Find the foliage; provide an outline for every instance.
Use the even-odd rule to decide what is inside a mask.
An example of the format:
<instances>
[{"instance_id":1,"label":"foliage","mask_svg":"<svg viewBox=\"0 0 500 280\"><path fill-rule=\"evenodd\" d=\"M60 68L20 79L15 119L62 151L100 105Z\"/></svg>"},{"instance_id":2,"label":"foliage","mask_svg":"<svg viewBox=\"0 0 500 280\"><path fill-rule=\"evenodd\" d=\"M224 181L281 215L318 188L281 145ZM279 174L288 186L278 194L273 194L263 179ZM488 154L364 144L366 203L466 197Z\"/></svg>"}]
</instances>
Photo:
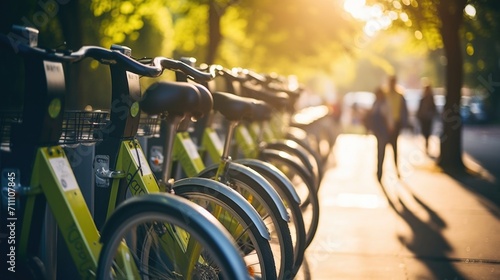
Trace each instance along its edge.
<instances>
[{"instance_id":1,"label":"foliage","mask_svg":"<svg viewBox=\"0 0 500 280\"><path fill-rule=\"evenodd\" d=\"M222 38L216 54L216 62L228 67L242 67L250 68L260 71L273 71L285 74L309 73L323 70L328 71L334 58L339 57L350 47L351 36L355 33L354 27L360 24L348 19L338 1L329 1L323 0L312 2L303 0L287 1L259 1L242 0L238 1L222 0L193 0L168 3L169 10L173 13L174 22L176 47L176 56L194 56L201 62L205 62L209 55L207 46L213 38L207 36L209 29L207 25L210 5L214 5L220 21L220 30ZM299 70L297 65L302 65Z\"/></svg>"},{"instance_id":2,"label":"foliage","mask_svg":"<svg viewBox=\"0 0 500 280\"><path fill-rule=\"evenodd\" d=\"M464 70L467 74L465 82L469 85L482 88L489 93L494 94L497 99L500 95L495 89L495 81L500 81L500 67L499 63L500 59L500 23L498 19L500 16L500 2L496 1L491 1L482 0L471 2L475 4L476 10L476 17L466 17L464 24L464 50L466 54L465 61Z\"/></svg>"}]
</instances>

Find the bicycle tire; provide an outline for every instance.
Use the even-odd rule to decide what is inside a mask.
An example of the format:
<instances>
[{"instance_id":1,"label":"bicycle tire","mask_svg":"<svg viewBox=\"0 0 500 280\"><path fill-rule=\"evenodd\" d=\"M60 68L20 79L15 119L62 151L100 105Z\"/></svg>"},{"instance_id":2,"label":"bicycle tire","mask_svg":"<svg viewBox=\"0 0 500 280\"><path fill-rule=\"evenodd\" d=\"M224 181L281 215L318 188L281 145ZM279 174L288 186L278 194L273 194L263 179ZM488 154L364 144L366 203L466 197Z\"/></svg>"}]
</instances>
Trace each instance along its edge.
<instances>
[{"instance_id":1,"label":"bicycle tire","mask_svg":"<svg viewBox=\"0 0 500 280\"><path fill-rule=\"evenodd\" d=\"M318 151L313 148L305 139L301 139L301 138L291 133L287 133L286 138L294 141L300 145L303 148L308 151L309 154L312 155L316 164L318 169L319 179L321 183L321 181L325 172L325 165L327 158L322 158Z\"/></svg>"},{"instance_id":2,"label":"bicycle tire","mask_svg":"<svg viewBox=\"0 0 500 280\"><path fill-rule=\"evenodd\" d=\"M294 265L293 278L296 275L302 264L306 247L306 235L303 217L300 206L300 199L289 179L277 168L269 163L254 159L243 159L239 160L235 160L235 162L248 166L256 171L269 181L274 188L278 193L284 202L285 206L290 217L289 227L290 229L293 245L294 253Z\"/></svg>"},{"instance_id":3,"label":"bicycle tire","mask_svg":"<svg viewBox=\"0 0 500 280\"><path fill-rule=\"evenodd\" d=\"M311 173L317 191L319 190L320 180L320 175L319 164L309 150L305 148L299 143L293 140L287 139L285 140L275 141L266 143L265 148L283 151L297 157L307 169Z\"/></svg>"},{"instance_id":4,"label":"bicycle tire","mask_svg":"<svg viewBox=\"0 0 500 280\"><path fill-rule=\"evenodd\" d=\"M168 227L175 227L178 239L182 232L190 241L192 237L205 250L200 250L201 257L196 257L198 263L183 266L193 270L192 276L198 273L218 279L220 274L225 279L249 279L248 274L240 252L236 249L234 241L227 231L214 217L201 207L185 199L168 194L157 194L133 197L122 203L104 225L100 241L102 245L96 275L96 279L109 279L114 276L119 279L119 271L114 260L117 249L124 241L128 241L127 245L134 260L139 263L142 274L144 257L138 258L139 251L145 243L142 238L137 238L137 233L161 233L159 239L173 237L172 231L164 229ZM176 263L177 259L171 258L160 267L160 261L166 261L163 248L155 252L162 255L154 260L147 268L147 275L141 274L141 278L148 279L152 277L154 272L162 273L158 277L164 279L172 275L187 277L182 270L169 271L173 267L182 267L183 264ZM136 239L137 244L132 244L133 238L125 238L128 234ZM156 271L162 267L167 271ZM166 252L173 254L178 252ZM148 260L152 258L148 255ZM137 227L141 225L145 227Z\"/></svg>"},{"instance_id":5,"label":"bicycle tire","mask_svg":"<svg viewBox=\"0 0 500 280\"><path fill-rule=\"evenodd\" d=\"M190 178L177 181L174 185L174 190L176 194L189 200L201 206L211 213L218 216L216 217L233 237L238 245L240 250L244 253L243 257L248 269L254 277L261 279L276 279L277 277L273 256L270 245L270 238L269 234L263 235L257 226L254 217L260 219L259 215L245 199L240 194L224 185L223 187L219 189L198 184L191 182L197 179L206 179L204 178ZM219 183L214 181L211 183Z\"/></svg>"},{"instance_id":6,"label":"bicycle tire","mask_svg":"<svg viewBox=\"0 0 500 280\"><path fill-rule=\"evenodd\" d=\"M293 273L293 245L289 228L288 223L289 218L285 208L283 202L276 191L264 177L253 170L243 165L232 162L228 165L226 177L222 183L227 185L234 189L244 197L257 211L263 219L269 230L271 235L271 246L279 279L288 279ZM218 168L217 164L208 167L199 174L200 177L210 178L214 178Z\"/></svg>"},{"instance_id":7,"label":"bicycle tire","mask_svg":"<svg viewBox=\"0 0 500 280\"><path fill-rule=\"evenodd\" d=\"M310 245L316 233L319 222L319 217L320 213L318 193L316 191L313 180L311 179L309 171L304 167L298 159L290 155L276 150L266 149L260 152L259 158L274 165L284 173L292 183L296 189L301 201L301 206L306 232L306 248Z\"/></svg>"}]
</instances>

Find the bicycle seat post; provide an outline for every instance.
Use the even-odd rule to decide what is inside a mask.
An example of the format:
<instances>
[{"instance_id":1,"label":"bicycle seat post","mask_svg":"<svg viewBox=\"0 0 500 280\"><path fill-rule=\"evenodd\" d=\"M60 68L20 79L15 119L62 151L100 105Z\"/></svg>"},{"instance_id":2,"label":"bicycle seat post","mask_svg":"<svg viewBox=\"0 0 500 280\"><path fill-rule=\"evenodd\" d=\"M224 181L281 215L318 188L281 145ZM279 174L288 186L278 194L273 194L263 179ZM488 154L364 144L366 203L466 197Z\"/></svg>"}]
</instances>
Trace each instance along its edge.
<instances>
[{"instance_id":1,"label":"bicycle seat post","mask_svg":"<svg viewBox=\"0 0 500 280\"><path fill-rule=\"evenodd\" d=\"M163 175L161 183L166 184L161 187L165 187L167 191L171 190L171 187L173 183L171 177L173 161L173 150L176 132L179 125L184 118L184 116L174 115L168 115L168 113L164 113L161 117L162 126L165 130L166 134L164 138L164 143L165 150L164 154L165 156L162 165Z\"/></svg>"},{"instance_id":2,"label":"bicycle seat post","mask_svg":"<svg viewBox=\"0 0 500 280\"><path fill-rule=\"evenodd\" d=\"M230 121L227 130L225 138L223 152L221 158L223 162L226 162L231 160L230 153L232 141L235 130L239 123L238 121Z\"/></svg>"}]
</instances>

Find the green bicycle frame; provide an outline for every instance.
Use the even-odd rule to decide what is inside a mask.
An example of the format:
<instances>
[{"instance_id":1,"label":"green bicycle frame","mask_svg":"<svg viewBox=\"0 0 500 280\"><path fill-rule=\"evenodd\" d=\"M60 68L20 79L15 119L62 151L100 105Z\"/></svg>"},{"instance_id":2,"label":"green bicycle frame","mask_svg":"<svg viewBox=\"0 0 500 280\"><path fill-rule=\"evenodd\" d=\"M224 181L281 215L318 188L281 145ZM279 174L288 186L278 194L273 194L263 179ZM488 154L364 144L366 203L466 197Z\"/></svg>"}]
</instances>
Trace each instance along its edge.
<instances>
[{"instance_id":1,"label":"green bicycle frame","mask_svg":"<svg viewBox=\"0 0 500 280\"><path fill-rule=\"evenodd\" d=\"M27 259L31 253L33 242L39 238L38 233L31 229L39 214L44 212L38 209L43 198L42 193L50 207L78 271L82 279L93 279L97 266L97 262L101 248L99 240L99 234L63 149L59 146L39 148L36 154L35 162L31 180L31 187L22 188L21 193L26 196L26 200L18 253L20 259ZM122 264L128 266L128 271L134 271L137 276L137 269L131 261ZM120 250L123 257L129 251L123 245Z\"/></svg>"},{"instance_id":2,"label":"green bicycle frame","mask_svg":"<svg viewBox=\"0 0 500 280\"><path fill-rule=\"evenodd\" d=\"M151 170L138 140L125 140L121 142L117 160L116 169L124 172L123 178L118 178L112 181L110 201L108 206L107 217L109 218L115 209L118 198L118 193L120 188L120 184L126 184L132 195L140 195L152 193L158 193L165 190L161 188ZM193 265L201 258L201 245L191 237L186 243L186 236L178 230L173 229L170 225L165 225L167 229L171 234L162 234L162 246L166 254L171 258L176 260L187 279L190 279L193 274L195 266Z\"/></svg>"}]
</instances>

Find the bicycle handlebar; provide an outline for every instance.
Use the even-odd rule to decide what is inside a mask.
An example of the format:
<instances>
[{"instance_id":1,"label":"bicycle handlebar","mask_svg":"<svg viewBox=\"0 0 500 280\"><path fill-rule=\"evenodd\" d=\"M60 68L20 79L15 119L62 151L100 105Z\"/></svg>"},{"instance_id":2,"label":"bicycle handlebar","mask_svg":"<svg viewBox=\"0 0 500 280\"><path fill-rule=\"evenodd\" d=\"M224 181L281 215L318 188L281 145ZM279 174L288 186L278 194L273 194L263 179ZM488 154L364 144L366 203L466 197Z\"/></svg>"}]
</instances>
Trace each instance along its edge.
<instances>
[{"instance_id":1,"label":"bicycle handlebar","mask_svg":"<svg viewBox=\"0 0 500 280\"><path fill-rule=\"evenodd\" d=\"M217 64L213 64L208 67L207 70L214 73L215 76L221 76L230 79L230 80L243 82L247 79L246 78L231 70L223 67L223 66Z\"/></svg>"},{"instance_id":2,"label":"bicycle handlebar","mask_svg":"<svg viewBox=\"0 0 500 280\"><path fill-rule=\"evenodd\" d=\"M146 64L150 64L156 67L160 67L160 69L166 69L176 71L180 71L187 75L191 79L199 81L209 81L213 79L216 75L215 70L207 72L203 72L181 61L168 58L164 57L157 57L153 58L147 58L139 59L138 61Z\"/></svg>"},{"instance_id":3,"label":"bicycle handlebar","mask_svg":"<svg viewBox=\"0 0 500 280\"><path fill-rule=\"evenodd\" d=\"M64 62L75 63L87 58L92 58L104 64L117 64L123 67L127 71L133 72L140 75L154 77L159 76L162 72L162 68L155 65L152 66L143 64L119 52L106 49L101 47L93 46L87 46L81 47L78 51L74 52L52 50L48 50L30 46L17 41L13 38L0 33L0 46L11 50L16 53L20 53L24 56L30 56L39 58L44 60L48 60L58 62Z\"/></svg>"}]
</instances>

